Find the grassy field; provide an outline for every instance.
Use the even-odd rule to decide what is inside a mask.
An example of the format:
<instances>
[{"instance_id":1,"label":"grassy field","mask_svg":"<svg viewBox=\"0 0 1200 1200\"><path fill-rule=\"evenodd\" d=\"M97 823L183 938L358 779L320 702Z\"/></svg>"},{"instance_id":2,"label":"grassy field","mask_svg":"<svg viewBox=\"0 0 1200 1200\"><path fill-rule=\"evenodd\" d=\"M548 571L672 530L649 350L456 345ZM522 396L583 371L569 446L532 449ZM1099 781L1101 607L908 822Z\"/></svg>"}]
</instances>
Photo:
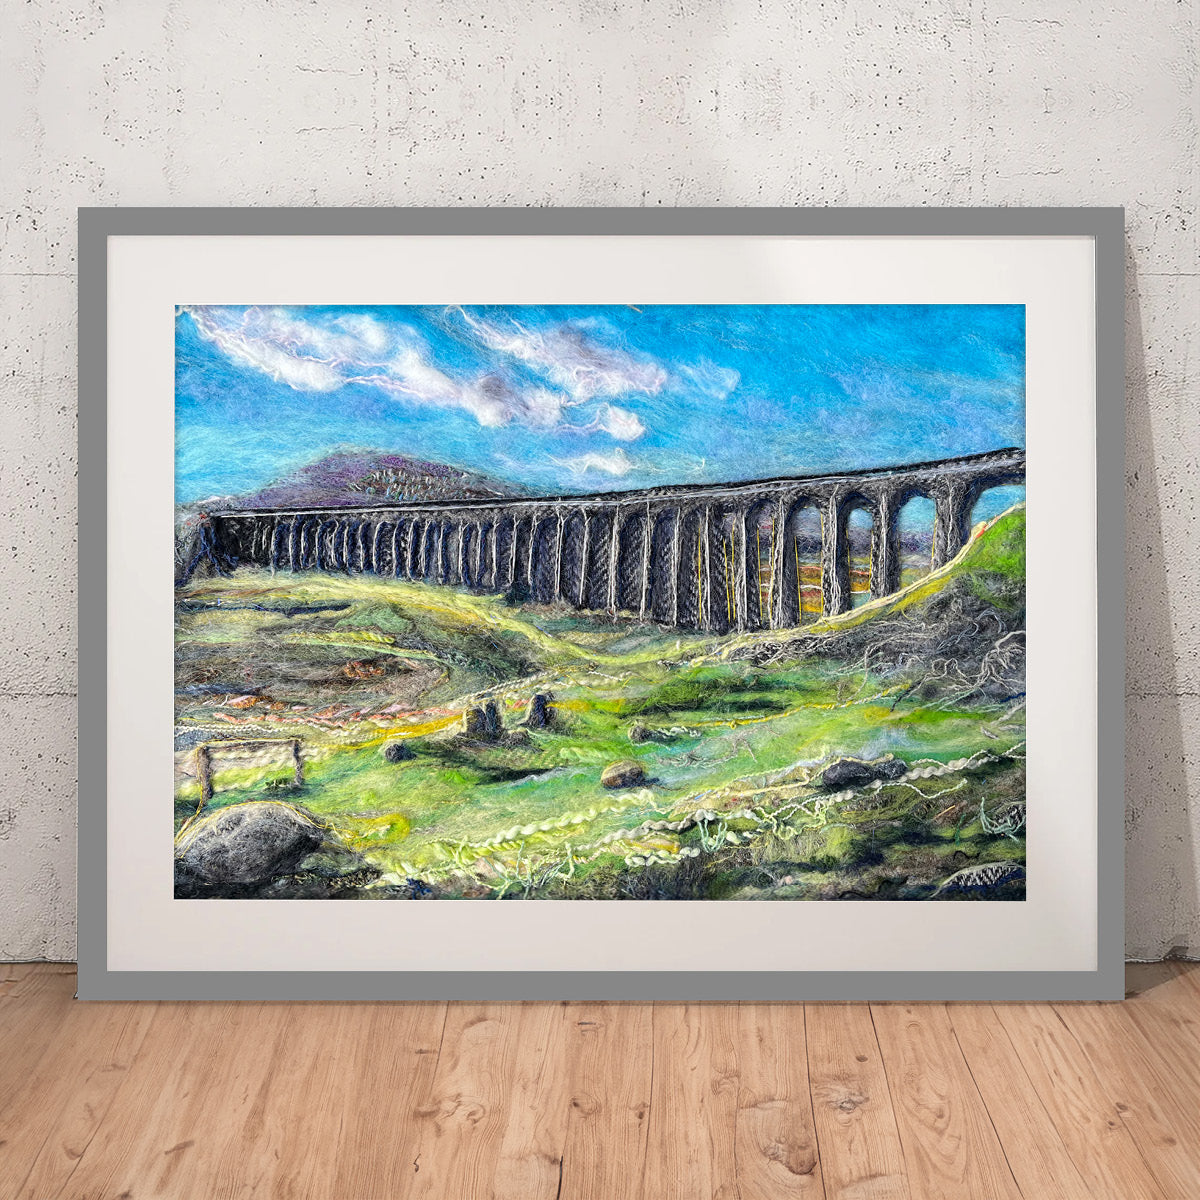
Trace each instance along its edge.
<instances>
[{"instance_id":1,"label":"grassy field","mask_svg":"<svg viewBox=\"0 0 1200 1200\"><path fill-rule=\"evenodd\" d=\"M927 898L964 866L1024 860L1024 718L1020 698L956 698L910 671L880 675L833 655L805 655L761 665L752 653L782 639L778 632L730 636L685 635L625 619L509 604L498 598L371 577L238 571L231 579L196 580L177 594L176 830L197 818L196 745L213 745L215 793L203 811L255 799L286 798L317 815L330 828L330 848L305 865L297 894L394 896L600 898ZM982 529L953 567L927 577L902 594L809 627L826 635L921 604L954 578L981 592L1024 573L1022 508ZM221 763L219 739L301 738L306 779L296 790L284 765ZM836 792L821 785L821 771L842 755L874 760L890 754L904 762L905 776ZM502 714L504 731L496 741L466 736L461 714L491 700ZM612 790L599 781L606 764L636 761L644 777L636 785ZM554 720L548 728L525 728L524 713L533 694L550 695ZM398 739L415 751L406 761L387 762L380 750Z\"/></svg>"}]
</instances>

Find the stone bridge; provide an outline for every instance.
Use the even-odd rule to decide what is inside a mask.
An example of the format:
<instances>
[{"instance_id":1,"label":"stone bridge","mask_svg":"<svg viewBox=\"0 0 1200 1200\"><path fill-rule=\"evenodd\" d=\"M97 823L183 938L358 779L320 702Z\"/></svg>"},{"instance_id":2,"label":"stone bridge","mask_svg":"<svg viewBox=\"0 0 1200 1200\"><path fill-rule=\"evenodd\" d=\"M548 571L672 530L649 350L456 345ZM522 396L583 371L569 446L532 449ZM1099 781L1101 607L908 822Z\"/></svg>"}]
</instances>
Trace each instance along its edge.
<instances>
[{"instance_id":1,"label":"stone bridge","mask_svg":"<svg viewBox=\"0 0 1200 1200\"><path fill-rule=\"evenodd\" d=\"M718 631L796 627L804 615L799 524L809 509L820 515L821 609L830 615L845 612L852 606L848 522L851 511L864 508L871 516L870 591L873 598L888 595L900 587L899 512L910 498L923 495L935 503L932 566L942 566L966 543L974 503L986 489L1025 481L1025 451L1012 447L988 453L910 465L806 477L786 477L721 484L680 485L581 495L453 500L314 509L235 510L212 515L215 544L230 559L274 569L361 572L508 594L538 603L564 602L576 608L622 612L671 626Z\"/></svg>"}]
</instances>

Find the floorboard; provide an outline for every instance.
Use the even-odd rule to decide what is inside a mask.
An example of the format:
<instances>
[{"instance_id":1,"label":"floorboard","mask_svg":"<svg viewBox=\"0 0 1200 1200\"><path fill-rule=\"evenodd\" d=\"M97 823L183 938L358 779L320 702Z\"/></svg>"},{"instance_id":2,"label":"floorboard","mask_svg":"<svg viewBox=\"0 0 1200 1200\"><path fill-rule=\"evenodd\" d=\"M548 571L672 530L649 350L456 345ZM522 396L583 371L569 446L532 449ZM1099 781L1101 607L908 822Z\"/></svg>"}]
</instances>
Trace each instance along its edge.
<instances>
[{"instance_id":1,"label":"floorboard","mask_svg":"<svg viewBox=\"0 0 1200 1200\"><path fill-rule=\"evenodd\" d=\"M875 1027L867 1005L806 1004L807 1060L815 1127L827 1200L913 1200L908 1184L907 1170Z\"/></svg>"},{"instance_id":2,"label":"floorboard","mask_svg":"<svg viewBox=\"0 0 1200 1200\"><path fill-rule=\"evenodd\" d=\"M84 1005L72 1004L38 1067L14 1094L14 1102L2 1120L6 1153L29 1166L24 1178L15 1181L10 1196L43 1198L62 1195L68 1191L74 1172L103 1122L157 1014L154 1005L103 1004L97 1013L88 1013Z\"/></svg>"},{"instance_id":3,"label":"floorboard","mask_svg":"<svg viewBox=\"0 0 1200 1200\"><path fill-rule=\"evenodd\" d=\"M907 1168L911 1192L922 1200L961 1200L965 1197L986 1197L990 1200L1021 1200L1021 1194L1003 1148L953 1032L947 1007L937 1004L906 1005L884 1004L871 1007Z\"/></svg>"},{"instance_id":4,"label":"floorboard","mask_svg":"<svg viewBox=\"0 0 1200 1200\"><path fill-rule=\"evenodd\" d=\"M491 1195L491 1186L497 1170L503 1133L508 1124L513 1100L511 1089L521 1049L517 1037L523 1006L518 1004L462 1004L449 1005L439 1055L430 1088L415 1109L414 1173L408 1195L433 1200Z\"/></svg>"},{"instance_id":5,"label":"floorboard","mask_svg":"<svg viewBox=\"0 0 1200 1200\"><path fill-rule=\"evenodd\" d=\"M1085 1050L1052 1005L1006 1005L993 1008L1015 1047L1026 1074L1083 1179L1096 1197L1138 1197L1147 1200L1164 1200L1164 1194L1133 1139L1110 1092L1113 1081L1098 1075ZM1105 1020L1115 1026L1117 1009L1113 1005L1105 1009Z\"/></svg>"},{"instance_id":6,"label":"floorboard","mask_svg":"<svg viewBox=\"0 0 1200 1200\"><path fill-rule=\"evenodd\" d=\"M806 1015L803 1006L742 1004L735 1008L729 1048L731 1069L738 1078L736 1121L734 1133L737 1194L744 1200L786 1200L793 1197L808 1200L824 1200L825 1191L818 1149L808 1069Z\"/></svg>"},{"instance_id":7,"label":"floorboard","mask_svg":"<svg viewBox=\"0 0 1200 1200\"><path fill-rule=\"evenodd\" d=\"M1131 965L1126 1002L1116 1005L255 1004L74 1002L74 973L59 964L0 964L0 1196L17 1200L275 1200L406 1200L417 1197L510 1200L693 1200L1195 1200L1200 1194L1200 964Z\"/></svg>"},{"instance_id":8,"label":"floorboard","mask_svg":"<svg viewBox=\"0 0 1200 1200\"><path fill-rule=\"evenodd\" d=\"M562 1152L562 1200L637 1196L646 1167L649 1115L654 1078L653 1006L648 1004L571 1004L565 1008L566 1057L561 1067L567 1080L568 1117Z\"/></svg>"},{"instance_id":9,"label":"floorboard","mask_svg":"<svg viewBox=\"0 0 1200 1200\"><path fill-rule=\"evenodd\" d=\"M991 1006L983 1004L949 1005L950 1026L1005 1154L1009 1166L1024 1198L1048 1196L1061 1200L1093 1200L1093 1194L1081 1176L1026 1071L1006 1031Z\"/></svg>"},{"instance_id":10,"label":"floorboard","mask_svg":"<svg viewBox=\"0 0 1200 1200\"><path fill-rule=\"evenodd\" d=\"M1200 1194L1200 1168L1196 1149L1200 1144L1200 1089L1197 1085L1196 1059L1178 1059L1177 1068L1182 1074L1158 1069L1136 1029L1124 1019L1115 1020L1081 1006L1060 1009L1060 1015L1087 1056L1088 1062L1105 1088L1116 1115L1132 1139L1147 1170L1164 1196L1188 1200Z\"/></svg>"},{"instance_id":11,"label":"floorboard","mask_svg":"<svg viewBox=\"0 0 1200 1200\"><path fill-rule=\"evenodd\" d=\"M348 1029L340 1057L342 1065L338 1090L324 1107L335 1112L338 1126L324 1134L324 1143L337 1145L337 1169L329 1195L333 1197L407 1196L418 1168L417 1124L412 1117L420 1099L428 1094L437 1068L447 1017L447 1005L428 1003L363 1005L360 1030Z\"/></svg>"},{"instance_id":12,"label":"floorboard","mask_svg":"<svg viewBox=\"0 0 1200 1200\"><path fill-rule=\"evenodd\" d=\"M733 1133L736 1123L737 1081L731 1070L730 1006L663 1004L653 1006L653 1080L650 1098L647 1160L638 1195L643 1200L684 1200L695 1195L730 1200L736 1195L736 1149Z\"/></svg>"},{"instance_id":13,"label":"floorboard","mask_svg":"<svg viewBox=\"0 0 1200 1200\"><path fill-rule=\"evenodd\" d=\"M554 1200L561 1197L563 1149L570 1112L567 1095L569 1082L564 1066L568 1052L567 1014L563 1005L523 1003L515 1021L515 1040L518 1052L510 1086L506 1120L501 1136L491 1195L506 1200Z\"/></svg>"}]
</instances>

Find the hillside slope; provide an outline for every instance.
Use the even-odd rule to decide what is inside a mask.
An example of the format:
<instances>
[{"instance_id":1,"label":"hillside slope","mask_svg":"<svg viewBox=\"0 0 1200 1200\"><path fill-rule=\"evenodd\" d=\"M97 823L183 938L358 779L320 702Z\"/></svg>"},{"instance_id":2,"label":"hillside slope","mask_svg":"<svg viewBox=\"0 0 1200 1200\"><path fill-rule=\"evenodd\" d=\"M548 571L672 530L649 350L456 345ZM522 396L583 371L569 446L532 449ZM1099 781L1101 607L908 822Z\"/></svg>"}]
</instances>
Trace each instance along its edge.
<instances>
[{"instance_id":1,"label":"hillside slope","mask_svg":"<svg viewBox=\"0 0 1200 1200\"><path fill-rule=\"evenodd\" d=\"M943 627L956 615L969 623L983 611L993 610L1005 631L1023 629L1025 600L1025 507L1022 503L975 527L964 547L952 561L891 595L865 603L843 614L821 618L800 630L763 630L726 639L717 652L725 659L790 654L801 657L811 654L825 655L833 651L852 653L854 646L885 637L885 632L902 626Z\"/></svg>"},{"instance_id":2,"label":"hillside slope","mask_svg":"<svg viewBox=\"0 0 1200 1200\"><path fill-rule=\"evenodd\" d=\"M335 451L305 465L254 493L236 499L230 503L239 507L343 506L390 500L434 500L509 496L521 494L521 489L507 482L447 465L374 450L348 448Z\"/></svg>"}]
</instances>

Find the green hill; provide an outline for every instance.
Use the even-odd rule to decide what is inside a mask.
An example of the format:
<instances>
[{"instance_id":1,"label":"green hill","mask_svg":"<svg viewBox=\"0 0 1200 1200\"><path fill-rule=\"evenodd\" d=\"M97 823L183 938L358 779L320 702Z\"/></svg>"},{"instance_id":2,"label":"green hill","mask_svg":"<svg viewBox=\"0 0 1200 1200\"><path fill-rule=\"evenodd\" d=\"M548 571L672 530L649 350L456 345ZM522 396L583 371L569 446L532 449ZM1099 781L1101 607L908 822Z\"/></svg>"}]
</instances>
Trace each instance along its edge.
<instances>
[{"instance_id":1,"label":"green hill","mask_svg":"<svg viewBox=\"0 0 1200 1200\"><path fill-rule=\"evenodd\" d=\"M224 737L298 737L305 747L304 787L284 797L285 771L226 768L206 809L262 798L291 798L325 822L353 859L311 863L299 894L401 895L414 879L446 897L533 896L552 898L949 898L939 890L955 873L976 864L1024 863L1024 506L977 527L955 560L893 596L796 630L722 636L678 633L625 620L510 605L500 598L369 577L239 571L234 578L195 582L179 592L177 617L176 828L200 805L191 748ZM909 772L903 779L830 797L820 785L823 766L845 755L867 759L893 754ZM464 710L491 700L498 706L505 736L490 743L452 734ZM605 765L631 758L642 768L642 783L614 791L600 782ZM546 729L520 727L533 693L550 694L558 718ZM392 763L380 749L396 738L409 743L411 756Z\"/></svg>"}]
</instances>

